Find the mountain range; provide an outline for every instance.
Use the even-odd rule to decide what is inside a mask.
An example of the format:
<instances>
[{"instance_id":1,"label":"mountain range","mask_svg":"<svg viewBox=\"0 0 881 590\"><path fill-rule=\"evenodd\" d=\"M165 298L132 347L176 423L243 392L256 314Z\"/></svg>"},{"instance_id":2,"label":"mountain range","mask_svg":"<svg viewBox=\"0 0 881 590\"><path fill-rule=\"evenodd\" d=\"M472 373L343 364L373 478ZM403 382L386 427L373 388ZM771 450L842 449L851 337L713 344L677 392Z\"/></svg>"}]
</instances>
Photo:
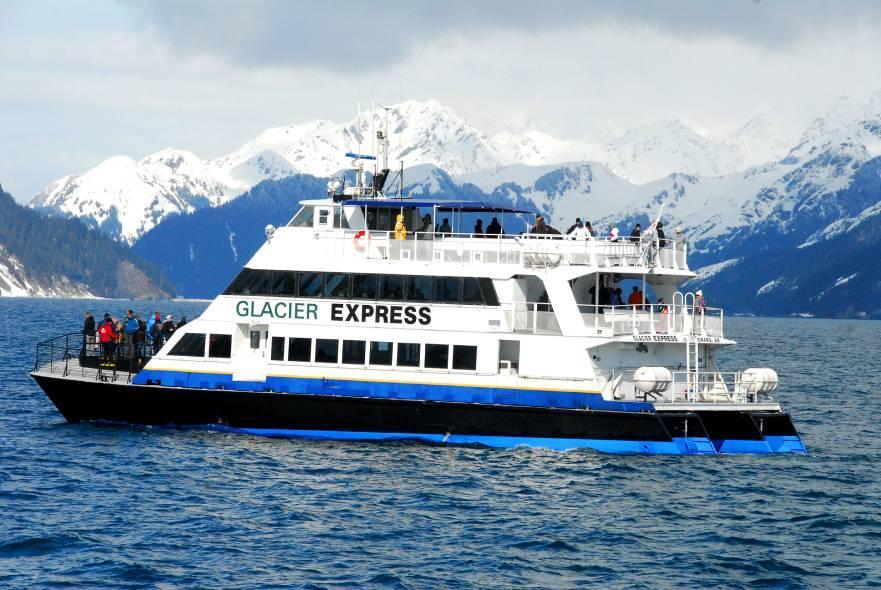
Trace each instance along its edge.
<instances>
[{"instance_id":1,"label":"mountain range","mask_svg":"<svg viewBox=\"0 0 881 590\"><path fill-rule=\"evenodd\" d=\"M590 219L602 229L612 222L628 233L632 224L652 220L662 206L667 228L679 225L689 238L692 268L700 268L699 283L715 293L715 301L741 313L815 313L846 316L877 315L881 306L864 297L857 301L838 296L847 292L876 293L880 285L859 254L876 248L871 227L881 212L881 91L864 102L843 99L813 121L800 137L786 144L767 115L754 118L731 135L714 139L698 134L679 121L665 121L631 130L603 145L560 139L541 132L487 136L438 103L407 101L388 109L392 161L407 162L405 194L490 199L542 212L557 226L567 227L576 216ZM348 150L372 151L372 121L368 116L341 124L321 121L268 130L229 156L202 162L193 153L166 150L137 162L126 158L114 158L81 175L63 178L35 197L32 206L47 213L78 217L118 239L133 243L135 252L170 271L185 296L212 296L263 240L261 227L289 219L300 199L323 195L326 178L350 166L343 154ZM838 261L828 265L817 263L826 259Z\"/></svg>"}]
</instances>

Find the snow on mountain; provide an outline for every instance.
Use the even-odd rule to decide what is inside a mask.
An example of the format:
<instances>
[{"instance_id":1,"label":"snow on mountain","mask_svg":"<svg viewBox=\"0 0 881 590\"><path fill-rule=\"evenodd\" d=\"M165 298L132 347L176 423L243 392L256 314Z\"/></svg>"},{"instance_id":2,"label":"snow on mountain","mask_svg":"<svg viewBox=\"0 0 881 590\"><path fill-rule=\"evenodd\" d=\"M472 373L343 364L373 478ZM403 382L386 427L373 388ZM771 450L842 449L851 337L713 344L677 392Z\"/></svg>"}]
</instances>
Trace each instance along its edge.
<instances>
[{"instance_id":1,"label":"snow on mountain","mask_svg":"<svg viewBox=\"0 0 881 590\"><path fill-rule=\"evenodd\" d=\"M65 276L55 276L40 280L27 271L23 264L2 245L0 245L0 297L69 297L90 298L95 296L86 285L72 281Z\"/></svg>"},{"instance_id":2,"label":"snow on mountain","mask_svg":"<svg viewBox=\"0 0 881 590\"><path fill-rule=\"evenodd\" d=\"M31 206L51 213L80 218L90 226L100 229L114 237L131 242L172 213L193 211L204 206L214 206L224 202L236 195L236 191L217 180L215 170L189 151L167 149L137 161L125 156L112 157L84 174L67 176L49 185L32 200Z\"/></svg>"},{"instance_id":3,"label":"snow on mountain","mask_svg":"<svg viewBox=\"0 0 881 590\"><path fill-rule=\"evenodd\" d=\"M529 130L522 133L501 132L489 138L488 145L498 162L504 166L519 164L537 166L574 161L602 160L604 152L603 147L599 145L560 139L538 130Z\"/></svg>"}]
</instances>

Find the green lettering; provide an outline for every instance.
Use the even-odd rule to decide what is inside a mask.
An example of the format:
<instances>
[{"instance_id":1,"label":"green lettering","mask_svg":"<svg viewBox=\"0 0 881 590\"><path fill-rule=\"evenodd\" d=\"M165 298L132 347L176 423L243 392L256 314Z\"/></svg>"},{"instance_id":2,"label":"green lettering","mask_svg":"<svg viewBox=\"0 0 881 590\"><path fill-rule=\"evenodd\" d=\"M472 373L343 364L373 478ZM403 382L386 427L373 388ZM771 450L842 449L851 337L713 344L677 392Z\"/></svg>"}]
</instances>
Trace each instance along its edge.
<instances>
[{"instance_id":1,"label":"green lettering","mask_svg":"<svg viewBox=\"0 0 881 590\"><path fill-rule=\"evenodd\" d=\"M317 320L318 316L317 312L318 308L317 304L309 303L306 311L307 319L313 319Z\"/></svg>"},{"instance_id":2,"label":"green lettering","mask_svg":"<svg viewBox=\"0 0 881 590\"><path fill-rule=\"evenodd\" d=\"M236 312L240 317L244 317L248 315L248 302L243 300L236 303Z\"/></svg>"},{"instance_id":3,"label":"green lettering","mask_svg":"<svg viewBox=\"0 0 881 590\"><path fill-rule=\"evenodd\" d=\"M260 316L268 315L269 317L273 317L271 304L269 302L265 302L261 311Z\"/></svg>"},{"instance_id":4,"label":"green lettering","mask_svg":"<svg viewBox=\"0 0 881 590\"><path fill-rule=\"evenodd\" d=\"M274 317L281 319L287 317L285 313L286 309L286 304L283 302L279 302L275 304L274 311Z\"/></svg>"},{"instance_id":5,"label":"green lettering","mask_svg":"<svg viewBox=\"0 0 881 590\"><path fill-rule=\"evenodd\" d=\"M295 306L294 318L297 319L304 319L303 310L304 312L304 304L302 303L296 303Z\"/></svg>"}]
</instances>

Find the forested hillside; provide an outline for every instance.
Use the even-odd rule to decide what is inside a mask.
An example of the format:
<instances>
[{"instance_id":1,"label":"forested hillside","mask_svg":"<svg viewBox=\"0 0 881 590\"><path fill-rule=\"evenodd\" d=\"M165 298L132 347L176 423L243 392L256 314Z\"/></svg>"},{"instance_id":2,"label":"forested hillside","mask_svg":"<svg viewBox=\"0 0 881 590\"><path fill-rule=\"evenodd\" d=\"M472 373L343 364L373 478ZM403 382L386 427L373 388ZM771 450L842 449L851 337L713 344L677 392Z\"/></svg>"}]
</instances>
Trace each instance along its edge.
<instances>
[{"instance_id":1,"label":"forested hillside","mask_svg":"<svg viewBox=\"0 0 881 590\"><path fill-rule=\"evenodd\" d=\"M31 209L19 205L0 187L0 247L3 253L3 268L8 271L5 282L8 288L14 282L31 286L35 292L26 294L67 294L66 291L112 297L145 297L166 296L173 293L173 288L154 265L134 256L128 247L99 232L90 230L78 220L45 217Z\"/></svg>"}]
</instances>

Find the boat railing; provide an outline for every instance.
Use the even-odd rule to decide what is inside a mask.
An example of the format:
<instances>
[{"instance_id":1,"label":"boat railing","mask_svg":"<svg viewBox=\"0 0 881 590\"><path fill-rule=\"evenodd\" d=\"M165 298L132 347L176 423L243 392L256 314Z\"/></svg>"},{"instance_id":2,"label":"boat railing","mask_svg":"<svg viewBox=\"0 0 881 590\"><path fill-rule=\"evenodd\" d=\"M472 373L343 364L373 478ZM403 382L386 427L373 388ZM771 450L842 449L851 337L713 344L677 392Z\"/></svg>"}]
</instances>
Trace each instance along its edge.
<instances>
[{"instance_id":1,"label":"boat railing","mask_svg":"<svg viewBox=\"0 0 881 590\"><path fill-rule=\"evenodd\" d=\"M724 310L720 308L700 307L689 305L646 304L642 305L602 305L580 304L579 309L586 327L595 329L599 333L608 334L612 336L647 336L666 335L724 338Z\"/></svg>"},{"instance_id":2,"label":"boat railing","mask_svg":"<svg viewBox=\"0 0 881 590\"><path fill-rule=\"evenodd\" d=\"M34 372L51 374L63 377L74 377L114 382L121 380L129 383L152 356L152 348L144 343L136 343L132 352L123 344L116 345L111 356L103 354L100 344L93 338L86 338L82 332L71 332L36 343Z\"/></svg>"},{"instance_id":3,"label":"boat railing","mask_svg":"<svg viewBox=\"0 0 881 590\"><path fill-rule=\"evenodd\" d=\"M519 235L425 232L408 233L406 239L396 239L393 231L339 229L332 231L315 233L314 237L332 250L335 257L358 257L379 260L425 262L433 263L446 262L473 264L510 264L528 266L582 265L609 268L633 266L688 271L687 258L687 242L683 239L666 239L663 248L656 237L641 240L598 238L579 240L556 234L523 234Z\"/></svg>"},{"instance_id":4,"label":"boat railing","mask_svg":"<svg viewBox=\"0 0 881 590\"><path fill-rule=\"evenodd\" d=\"M505 311L509 327L512 332L539 334L550 334L557 335L561 334L560 326L550 303L530 302L513 303L511 311Z\"/></svg>"},{"instance_id":5,"label":"boat railing","mask_svg":"<svg viewBox=\"0 0 881 590\"><path fill-rule=\"evenodd\" d=\"M765 391L753 379L744 377L744 372L702 371L693 372L683 371L671 371L672 379L669 383L663 384L654 392L645 393L637 390L634 383L634 376L636 369L611 370L608 380L610 392L615 399L645 401L655 403L726 404L751 404L771 402L774 398L769 391Z\"/></svg>"}]
</instances>

